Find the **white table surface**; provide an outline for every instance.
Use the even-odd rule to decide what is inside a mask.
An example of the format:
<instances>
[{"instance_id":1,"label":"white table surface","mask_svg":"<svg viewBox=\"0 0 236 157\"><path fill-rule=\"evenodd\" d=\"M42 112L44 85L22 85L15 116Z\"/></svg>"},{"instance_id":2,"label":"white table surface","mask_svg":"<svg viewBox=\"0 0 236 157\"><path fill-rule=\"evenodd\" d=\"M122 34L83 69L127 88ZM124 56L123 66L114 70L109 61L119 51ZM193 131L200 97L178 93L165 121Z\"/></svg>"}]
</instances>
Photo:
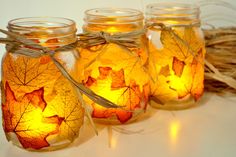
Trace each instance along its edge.
<instances>
[{"instance_id":1,"label":"white table surface","mask_svg":"<svg viewBox=\"0 0 236 157\"><path fill-rule=\"evenodd\" d=\"M109 147L108 128L103 126L98 126L99 131L99 135L95 136L91 127L87 128L90 130L84 131L87 135L81 132L81 137L70 146L67 148L61 150L50 152L28 152L12 145L5 138L2 128L0 128L0 157L81 157L151 157L173 157L236 157L236 96L228 97L226 98L207 93L199 103L199 106L187 110L177 111L159 111L149 108L149 113L145 119L136 123L126 125L122 127L125 131L129 131L129 134L125 134L117 131L117 127L112 129L112 138L110 138L110 145ZM150 113L153 115L149 117Z\"/></svg>"}]
</instances>

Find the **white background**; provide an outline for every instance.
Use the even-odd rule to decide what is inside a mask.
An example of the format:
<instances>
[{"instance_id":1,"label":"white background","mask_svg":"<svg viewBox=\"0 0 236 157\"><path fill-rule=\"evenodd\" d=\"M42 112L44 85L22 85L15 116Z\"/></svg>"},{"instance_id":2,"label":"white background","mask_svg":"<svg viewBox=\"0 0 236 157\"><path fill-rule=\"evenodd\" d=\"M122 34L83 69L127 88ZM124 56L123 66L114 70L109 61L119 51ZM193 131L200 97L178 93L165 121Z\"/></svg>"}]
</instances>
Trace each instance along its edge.
<instances>
[{"instance_id":1,"label":"white background","mask_svg":"<svg viewBox=\"0 0 236 157\"><path fill-rule=\"evenodd\" d=\"M88 9L100 7L120 7L133 8L138 9L145 12L145 7L147 4L159 2L181 2L194 3L198 5L206 2L210 3L214 2L218 5L214 5L206 6L202 7L202 17L206 17L212 20L210 23L218 26L222 26L236 24L236 20L235 16L236 12L232 10L236 10L236 0L0 0L0 28L6 28L7 24L9 20L22 17L43 16L49 16L64 17L72 19L77 23L78 31L80 31L83 24L84 11ZM234 7L231 9L227 9L221 6L220 2L225 2L231 4L230 7ZM3 46L0 44L0 52L0 58L4 52ZM223 17L225 19L222 21Z\"/></svg>"},{"instance_id":2,"label":"white background","mask_svg":"<svg viewBox=\"0 0 236 157\"><path fill-rule=\"evenodd\" d=\"M54 152L40 153L27 152L13 146L6 141L0 125L0 157L26 157L30 156L39 157L96 157L110 157L114 156L119 157L129 157L133 156L138 157L149 157L153 156L166 157L172 156L187 157L236 157L236 97L227 98L206 94L200 103L199 107L187 110L175 112L163 111L155 111L154 115L150 118L138 123L126 126L124 127L133 131L145 129L141 133L128 135L113 132L113 141L110 149L108 146L107 128L100 128L99 136L83 140L82 142L77 142L72 146L66 149ZM149 3L161 2L157 0L0 0L0 27L5 29L8 21L12 19L21 17L44 16L53 16L70 18L76 21L79 31L81 31L81 27L83 23L83 13L86 9L100 7L118 7L135 8L144 11L145 5ZM211 23L217 26L235 25L236 20L235 16L236 12L232 10L225 9L224 7L214 5L202 8L202 15L212 19ZM236 8L236 0L226 0L225 2L231 3L232 8ZM4 53L4 46L0 45L0 58ZM198 1L190 1L186 0L180 2L194 2L198 3Z\"/></svg>"}]
</instances>

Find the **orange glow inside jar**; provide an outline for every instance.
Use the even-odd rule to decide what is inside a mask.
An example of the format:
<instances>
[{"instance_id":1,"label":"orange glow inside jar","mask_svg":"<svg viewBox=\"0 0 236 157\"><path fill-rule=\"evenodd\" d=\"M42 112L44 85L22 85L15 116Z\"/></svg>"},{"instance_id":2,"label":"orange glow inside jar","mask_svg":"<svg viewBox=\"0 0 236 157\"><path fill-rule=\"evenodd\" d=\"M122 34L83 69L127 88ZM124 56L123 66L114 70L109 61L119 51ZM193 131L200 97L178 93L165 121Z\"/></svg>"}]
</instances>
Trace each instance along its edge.
<instances>
[{"instance_id":1,"label":"orange glow inside jar","mask_svg":"<svg viewBox=\"0 0 236 157\"><path fill-rule=\"evenodd\" d=\"M99 122L113 124L121 124L133 121L144 111L147 105L149 91L149 87L148 83L149 77L145 70L144 66L147 61L147 52L144 44L146 41L145 35L140 35L137 40L142 44L138 47L132 48L112 43L108 43L85 48L80 48L80 57L78 61L78 66L82 72L79 77L83 83L97 94L109 100L118 105L124 107L117 109L107 109L96 104L85 97L86 102L91 105L92 113L92 117ZM103 8L99 9L92 9L85 12L85 23L83 27L84 32L106 32L111 34L122 33L126 33L139 30L143 28L143 14L137 10L129 9L118 9Z\"/></svg>"},{"instance_id":2,"label":"orange glow inside jar","mask_svg":"<svg viewBox=\"0 0 236 157\"><path fill-rule=\"evenodd\" d=\"M146 14L147 18L145 22L149 25L156 24L163 24L169 29L164 29L160 27L156 26L151 27L148 29L147 36L149 40L148 44L149 48L149 71L153 79L151 82L151 105L157 108L174 110L187 108L193 106L198 99L203 95L204 89L204 65L205 47L203 34L200 27L199 8L188 4L174 3L158 3L148 5Z\"/></svg>"}]
</instances>

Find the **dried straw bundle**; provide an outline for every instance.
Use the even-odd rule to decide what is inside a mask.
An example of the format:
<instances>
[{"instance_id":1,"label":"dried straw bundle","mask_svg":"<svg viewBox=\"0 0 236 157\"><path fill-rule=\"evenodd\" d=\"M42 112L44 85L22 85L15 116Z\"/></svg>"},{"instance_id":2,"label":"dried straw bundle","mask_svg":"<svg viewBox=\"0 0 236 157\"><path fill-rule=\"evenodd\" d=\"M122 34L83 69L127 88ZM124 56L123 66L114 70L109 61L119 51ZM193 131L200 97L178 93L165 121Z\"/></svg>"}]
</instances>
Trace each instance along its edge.
<instances>
[{"instance_id":1,"label":"dried straw bundle","mask_svg":"<svg viewBox=\"0 0 236 157\"><path fill-rule=\"evenodd\" d=\"M206 91L214 92L222 94L223 93L228 92L235 93L236 95L236 27L228 27L226 28L215 28L207 30L204 30L205 37L206 43L206 48L207 52L206 54L205 79L205 87Z\"/></svg>"}]
</instances>

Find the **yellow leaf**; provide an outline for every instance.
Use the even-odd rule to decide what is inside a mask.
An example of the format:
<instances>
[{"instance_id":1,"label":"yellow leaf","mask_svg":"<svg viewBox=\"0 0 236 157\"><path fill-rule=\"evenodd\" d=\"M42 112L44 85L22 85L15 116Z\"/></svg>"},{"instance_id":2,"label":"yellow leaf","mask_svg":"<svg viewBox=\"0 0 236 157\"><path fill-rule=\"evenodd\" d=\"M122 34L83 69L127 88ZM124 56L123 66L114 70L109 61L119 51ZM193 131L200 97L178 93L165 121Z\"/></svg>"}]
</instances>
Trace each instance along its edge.
<instances>
[{"instance_id":1,"label":"yellow leaf","mask_svg":"<svg viewBox=\"0 0 236 157\"><path fill-rule=\"evenodd\" d=\"M46 96L52 92L51 90L55 80L61 75L57 68L56 67L50 59L50 58L46 57L36 58L31 58L23 56L16 56L13 54L7 54L3 63L3 75L4 75L3 79L8 81L13 91L17 91L16 96L17 97L18 97L39 88L44 87L45 93Z\"/></svg>"},{"instance_id":2,"label":"yellow leaf","mask_svg":"<svg viewBox=\"0 0 236 157\"><path fill-rule=\"evenodd\" d=\"M58 134L56 140L60 141L67 140L73 141L79 134L80 129L83 124L84 118L84 110L78 99L76 92L72 85L71 85L67 79L62 76L55 82L54 89L53 89L56 93L56 94L55 98L48 103L48 107L45 110L45 115L57 115L64 118L59 128L60 134Z\"/></svg>"},{"instance_id":3,"label":"yellow leaf","mask_svg":"<svg viewBox=\"0 0 236 157\"><path fill-rule=\"evenodd\" d=\"M203 38L199 38L201 37L198 30L193 27L188 27L184 28L174 28L170 31L171 30L163 30L161 33L161 41L164 47L165 51L165 55L170 55L175 57L179 60L181 61L185 61L187 64L190 59L190 63L192 59L195 56L199 50L204 44L202 41L203 41Z\"/></svg>"}]
</instances>

